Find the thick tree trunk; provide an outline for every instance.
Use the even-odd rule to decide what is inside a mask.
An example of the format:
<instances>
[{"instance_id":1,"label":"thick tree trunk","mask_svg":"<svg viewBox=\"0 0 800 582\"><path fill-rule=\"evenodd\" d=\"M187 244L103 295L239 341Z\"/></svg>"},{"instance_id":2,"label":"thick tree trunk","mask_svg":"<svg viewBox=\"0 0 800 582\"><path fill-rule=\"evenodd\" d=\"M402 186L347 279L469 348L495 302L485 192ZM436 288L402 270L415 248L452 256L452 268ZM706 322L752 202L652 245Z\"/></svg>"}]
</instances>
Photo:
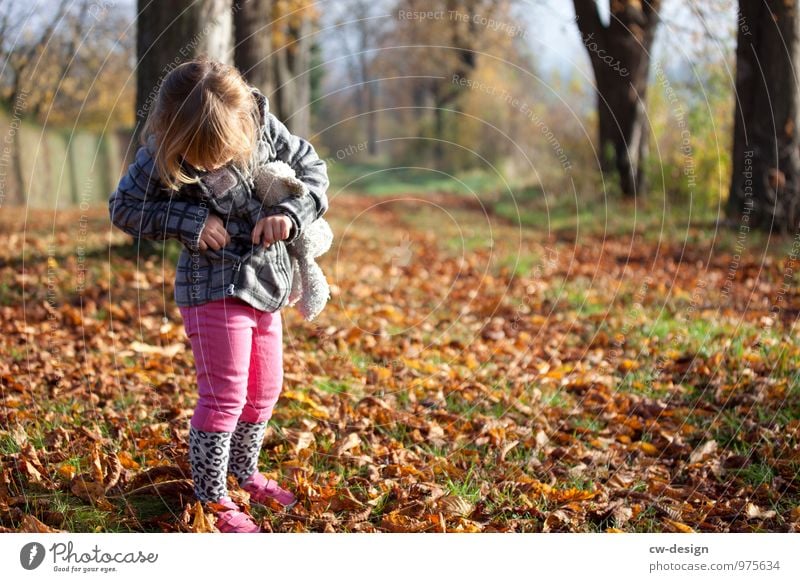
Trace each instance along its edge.
<instances>
[{"instance_id":1,"label":"thick tree trunk","mask_svg":"<svg viewBox=\"0 0 800 582\"><path fill-rule=\"evenodd\" d=\"M630 83L636 84L635 80L621 81L613 76L606 76L597 82L598 88L597 103L599 123L598 132L599 151L601 168L605 174L617 174L622 193L627 197L644 194L646 190L644 163L647 157L649 130L644 104L646 89L646 79L642 84L641 92L632 90Z\"/></svg>"},{"instance_id":2,"label":"thick tree trunk","mask_svg":"<svg viewBox=\"0 0 800 582\"><path fill-rule=\"evenodd\" d=\"M138 0L137 35L137 91L136 124L133 135L133 144L139 143L141 129L150 109L155 102L162 78L179 64L203 54L210 58L231 64L232 58L232 42L233 38L231 0L174 0L168 3L149 0ZM133 242L144 255L155 251L156 243L146 239L138 239ZM135 152L135 146L127 153L130 158Z\"/></svg>"},{"instance_id":3,"label":"thick tree trunk","mask_svg":"<svg viewBox=\"0 0 800 582\"><path fill-rule=\"evenodd\" d=\"M602 25L595 0L573 0L581 36L590 58L596 81L598 116L598 153L601 171L607 175L616 174L623 196L628 197L645 194L646 188L644 165L647 157L649 130L645 108L650 62L650 53L657 26L660 7L660 0L642 3L631 0L611 1L611 20L607 26Z\"/></svg>"},{"instance_id":4,"label":"thick tree trunk","mask_svg":"<svg viewBox=\"0 0 800 582\"><path fill-rule=\"evenodd\" d=\"M176 66L201 54L226 63L232 63L232 28L233 14L231 8L231 0L174 0L168 3L145 0L138 0L137 41L137 125L133 139L138 139L139 131L156 96L161 79Z\"/></svg>"},{"instance_id":5,"label":"thick tree trunk","mask_svg":"<svg viewBox=\"0 0 800 582\"><path fill-rule=\"evenodd\" d=\"M276 79L275 98L272 104L276 114L294 134L307 136L310 132L310 100L311 76L309 71L311 60L311 52L313 23L311 19L303 17L297 25L285 24L284 35L287 40L286 44L274 53L275 79Z\"/></svg>"},{"instance_id":6,"label":"thick tree trunk","mask_svg":"<svg viewBox=\"0 0 800 582\"><path fill-rule=\"evenodd\" d=\"M736 112L733 151L733 171L727 209L728 218L740 225L781 232L797 231L800 216L800 120L798 116L799 87L797 81L797 70L800 63L799 45L800 27L797 2L774 0L752 2L741 0L740 5L740 25L738 31L736 89Z\"/></svg>"},{"instance_id":7,"label":"thick tree trunk","mask_svg":"<svg viewBox=\"0 0 800 582\"><path fill-rule=\"evenodd\" d=\"M271 30L272 0L235 0L233 4L235 44L234 51L234 62L250 84L260 89L264 95L270 96L274 89L271 57L272 49Z\"/></svg>"}]
</instances>

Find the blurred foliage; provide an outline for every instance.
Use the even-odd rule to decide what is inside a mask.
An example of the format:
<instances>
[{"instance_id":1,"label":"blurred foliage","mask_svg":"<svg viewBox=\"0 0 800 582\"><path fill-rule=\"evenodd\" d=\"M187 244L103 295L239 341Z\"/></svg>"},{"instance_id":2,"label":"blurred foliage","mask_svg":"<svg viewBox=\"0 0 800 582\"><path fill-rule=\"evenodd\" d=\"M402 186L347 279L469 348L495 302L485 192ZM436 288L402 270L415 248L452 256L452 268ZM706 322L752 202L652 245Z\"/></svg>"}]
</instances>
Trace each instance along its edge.
<instances>
[{"instance_id":1,"label":"blurred foliage","mask_svg":"<svg viewBox=\"0 0 800 582\"><path fill-rule=\"evenodd\" d=\"M0 2L0 58L6 63L0 71L0 101L6 110L48 126L77 127L87 130L100 130L110 127L132 127L134 117L135 87L135 28L133 24L134 13L123 10L112 9L105 3L47 0L41 3Z\"/></svg>"},{"instance_id":2,"label":"blurred foliage","mask_svg":"<svg viewBox=\"0 0 800 582\"><path fill-rule=\"evenodd\" d=\"M648 165L649 180L654 190L664 192L668 201L715 210L727 196L730 181L732 136L734 116L734 99L730 75L734 67L732 62L696 62L690 76L682 80L672 80L659 70L655 70L655 79L651 86L648 106L655 143L651 144L651 154Z\"/></svg>"}]
</instances>

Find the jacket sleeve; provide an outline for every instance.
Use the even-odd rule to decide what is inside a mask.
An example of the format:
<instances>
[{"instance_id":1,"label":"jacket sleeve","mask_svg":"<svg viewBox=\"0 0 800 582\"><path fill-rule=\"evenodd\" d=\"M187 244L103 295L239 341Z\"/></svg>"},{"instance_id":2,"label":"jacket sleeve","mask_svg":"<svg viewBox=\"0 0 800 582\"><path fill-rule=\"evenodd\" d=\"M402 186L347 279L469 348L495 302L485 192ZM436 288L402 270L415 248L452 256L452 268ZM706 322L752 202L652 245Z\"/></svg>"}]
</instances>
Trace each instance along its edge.
<instances>
[{"instance_id":1,"label":"jacket sleeve","mask_svg":"<svg viewBox=\"0 0 800 582\"><path fill-rule=\"evenodd\" d=\"M198 201L182 199L174 194L170 195L163 187L158 179L153 158L146 146L140 146L136 153L134 160L110 197L108 202L110 218L113 224L128 234L145 239L161 241L172 238L177 239L192 251L199 251L199 240L210 210L208 206Z\"/></svg>"},{"instance_id":2,"label":"jacket sleeve","mask_svg":"<svg viewBox=\"0 0 800 582\"><path fill-rule=\"evenodd\" d=\"M290 165L294 170L297 178L304 182L308 187L309 195L300 197L288 197L274 205L264 209L263 216L279 213L285 213L291 218L294 227L285 241L288 245L295 240L309 224L322 216L327 212L329 204L327 193L329 182L326 162L321 159L308 141L291 133L285 125L272 113L268 113L264 131L273 146L276 157Z\"/></svg>"}]
</instances>

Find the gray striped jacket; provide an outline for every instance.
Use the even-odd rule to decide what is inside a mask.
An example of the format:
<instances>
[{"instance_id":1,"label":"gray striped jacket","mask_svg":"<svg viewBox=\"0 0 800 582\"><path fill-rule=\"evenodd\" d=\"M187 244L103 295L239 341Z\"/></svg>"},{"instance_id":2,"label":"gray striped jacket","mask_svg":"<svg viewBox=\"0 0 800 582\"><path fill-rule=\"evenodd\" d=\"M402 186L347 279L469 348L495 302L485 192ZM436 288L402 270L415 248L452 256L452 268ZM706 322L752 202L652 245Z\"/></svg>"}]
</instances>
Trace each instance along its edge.
<instances>
[{"instance_id":1,"label":"gray striped jacket","mask_svg":"<svg viewBox=\"0 0 800 582\"><path fill-rule=\"evenodd\" d=\"M172 194L159 182L153 156L155 145L152 137L136 151L135 158L109 199L109 213L113 224L130 235L152 240L178 239L183 245L176 269L174 297L178 306L192 306L227 297L238 297L260 310L273 312L287 305L292 285L293 272L287 248L307 226L326 212L329 204L326 192L329 184L326 165L308 141L294 135L270 112L268 99L258 89L253 88L262 119L258 153L260 164L279 159L292 166L298 178L308 186L310 196L286 198L276 205L265 208L252 194L250 178L237 173L240 179L224 196L215 199L207 196L208 190L196 185L186 186ZM251 233L258 219L276 213L285 213L293 223L288 239L265 246L251 243ZM200 236L210 211L221 215L232 242L218 251L199 251Z\"/></svg>"}]
</instances>

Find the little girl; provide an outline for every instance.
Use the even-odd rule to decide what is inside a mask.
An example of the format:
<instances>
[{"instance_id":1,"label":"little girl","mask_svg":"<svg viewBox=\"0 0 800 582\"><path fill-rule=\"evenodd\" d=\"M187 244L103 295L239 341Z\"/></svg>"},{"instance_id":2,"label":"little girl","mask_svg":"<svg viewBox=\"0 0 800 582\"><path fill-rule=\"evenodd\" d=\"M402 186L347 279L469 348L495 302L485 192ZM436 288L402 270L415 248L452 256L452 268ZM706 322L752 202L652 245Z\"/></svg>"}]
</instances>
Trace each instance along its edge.
<instances>
[{"instance_id":1,"label":"little girl","mask_svg":"<svg viewBox=\"0 0 800 582\"><path fill-rule=\"evenodd\" d=\"M258 460L267 423L281 391L283 379L282 322L280 309L287 305L292 285L292 268L286 247L312 222L328 211L326 164L307 141L292 134L269 110L267 98L257 89L249 86L235 68L202 57L178 66L164 78L145 125L135 158L108 201L112 223L132 236L153 240L178 239L184 246L177 265L174 297L180 309L195 359L199 399L190 422L189 455L195 495L217 514L217 528L223 532L259 532L260 526L233 502L227 491L227 472L232 473L253 502L264 503L269 497L290 508L297 501L294 495L258 471ZM289 163L312 195L289 198L264 209L247 187L256 167L276 159ZM230 188L229 206L216 205L188 194L203 177L228 163L243 180Z\"/></svg>"}]
</instances>

